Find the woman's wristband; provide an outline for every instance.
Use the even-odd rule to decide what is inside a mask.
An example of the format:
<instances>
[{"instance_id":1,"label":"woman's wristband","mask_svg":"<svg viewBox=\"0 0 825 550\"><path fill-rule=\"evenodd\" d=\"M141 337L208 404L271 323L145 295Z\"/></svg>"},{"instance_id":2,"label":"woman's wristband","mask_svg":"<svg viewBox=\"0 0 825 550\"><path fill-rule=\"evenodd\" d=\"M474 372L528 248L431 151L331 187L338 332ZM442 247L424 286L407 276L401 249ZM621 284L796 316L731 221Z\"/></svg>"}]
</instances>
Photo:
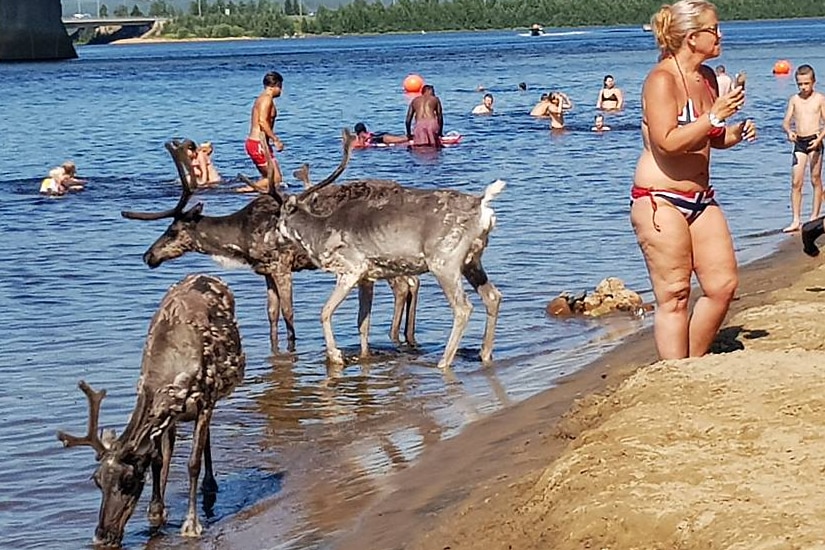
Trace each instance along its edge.
<instances>
[{"instance_id":1,"label":"woman's wristband","mask_svg":"<svg viewBox=\"0 0 825 550\"><path fill-rule=\"evenodd\" d=\"M725 120L718 118L713 112L708 112L708 118L711 125L716 128L721 128L725 127Z\"/></svg>"}]
</instances>

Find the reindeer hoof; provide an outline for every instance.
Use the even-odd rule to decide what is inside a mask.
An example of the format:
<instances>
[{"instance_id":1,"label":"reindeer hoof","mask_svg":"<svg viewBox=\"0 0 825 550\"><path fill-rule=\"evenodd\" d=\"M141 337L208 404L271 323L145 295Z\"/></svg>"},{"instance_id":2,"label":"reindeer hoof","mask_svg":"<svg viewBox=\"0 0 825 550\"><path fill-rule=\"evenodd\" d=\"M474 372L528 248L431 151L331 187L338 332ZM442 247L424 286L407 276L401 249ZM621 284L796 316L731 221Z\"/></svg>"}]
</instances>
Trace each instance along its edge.
<instances>
[{"instance_id":1,"label":"reindeer hoof","mask_svg":"<svg viewBox=\"0 0 825 550\"><path fill-rule=\"evenodd\" d=\"M196 516L194 517L188 517L184 523L181 529L181 536L188 537L200 537L203 531L203 527Z\"/></svg>"},{"instance_id":2,"label":"reindeer hoof","mask_svg":"<svg viewBox=\"0 0 825 550\"><path fill-rule=\"evenodd\" d=\"M157 502L153 502L149 504L148 515L148 522L151 527L155 528L160 527L166 523L168 516L167 511L162 503Z\"/></svg>"}]
</instances>

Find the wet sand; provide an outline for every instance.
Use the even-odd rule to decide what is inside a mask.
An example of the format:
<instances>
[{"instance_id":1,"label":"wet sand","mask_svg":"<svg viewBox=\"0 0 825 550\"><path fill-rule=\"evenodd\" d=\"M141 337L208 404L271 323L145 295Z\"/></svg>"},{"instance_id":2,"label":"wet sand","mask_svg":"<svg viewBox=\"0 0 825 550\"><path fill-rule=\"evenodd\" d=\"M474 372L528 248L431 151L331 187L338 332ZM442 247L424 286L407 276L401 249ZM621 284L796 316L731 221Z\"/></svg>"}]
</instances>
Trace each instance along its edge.
<instances>
[{"instance_id":1,"label":"wet sand","mask_svg":"<svg viewBox=\"0 0 825 550\"><path fill-rule=\"evenodd\" d=\"M808 543L820 535L815 518L822 516L825 500L811 483L825 465L825 436L815 428L825 420L825 378L820 376L825 335L820 312L825 310L825 267L801 253L798 238L789 238L776 253L740 269L740 290L710 356L698 359L657 363L650 330L643 330L587 368L560 381L556 387L470 425L460 435L432 446L413 466L390 476L381 495L369 502L341 503L329 519L330 525L346 525L333 547L342 550L382 549L635 548L642 536L650 547L710 548L742 541L795 535ZM278 506L262 506L250 514L222 526L211 548L266 548L267 532L278 531Z\"/></svg>"}]
</instances>

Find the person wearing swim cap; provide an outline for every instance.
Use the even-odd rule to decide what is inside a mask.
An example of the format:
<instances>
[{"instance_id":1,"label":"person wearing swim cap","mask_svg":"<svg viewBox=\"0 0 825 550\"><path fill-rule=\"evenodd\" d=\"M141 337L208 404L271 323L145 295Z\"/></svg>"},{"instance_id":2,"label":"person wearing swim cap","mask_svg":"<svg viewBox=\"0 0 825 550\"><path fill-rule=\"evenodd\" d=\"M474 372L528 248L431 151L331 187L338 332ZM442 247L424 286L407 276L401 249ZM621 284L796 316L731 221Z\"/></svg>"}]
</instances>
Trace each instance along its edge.
<instances>
[{"instance_id":1,"label":"person wearing swim cap","mask_svg":"<svg viewBox=\"0 0 825 550\"><path fill-rule=\"evenodd\" d=\"M370 133L363 122L359 122L354 127L355 136L354 148L364 148L372 146L385 145L407 144L409 141L406 136L394 135L382 132Z\"/></svg>"}]
</instances>

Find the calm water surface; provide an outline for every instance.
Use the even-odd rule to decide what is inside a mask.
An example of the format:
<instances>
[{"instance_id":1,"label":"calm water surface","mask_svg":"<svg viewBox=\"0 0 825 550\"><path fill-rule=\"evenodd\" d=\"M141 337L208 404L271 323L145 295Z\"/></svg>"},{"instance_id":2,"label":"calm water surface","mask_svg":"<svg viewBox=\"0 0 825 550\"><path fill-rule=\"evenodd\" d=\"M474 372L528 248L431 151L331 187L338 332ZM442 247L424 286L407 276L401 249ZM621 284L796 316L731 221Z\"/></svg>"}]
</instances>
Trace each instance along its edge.
<instances>
[{"instance_id":1,"label":"calm water surface","mask_svg":"<svg viewBox=\"0 0 825 550\"><path fill-rule=\"evenodd\" d=\"M100 423L122 429L132 408L143 342L149 320L167 287L189 272L220 273L234 288L248 362L246 382L219 406L213 422L213 446L221 492L211 521L241 521L263 504L283 509L269 548L325 548L368 499L381 494L391 473L412 463L427 447L457 433L470 422L546 389L561 375L581 366L648 321L559 321L545 318L543 307L556 293L591 288L606 276L616 276L647 293L646 273L628 222L628 192L639 147L639 92L645 73L657 58L651 35L635 27L566 31L532 40L507 32L79 48L80 59L68 63L0 65L0 225L4 253L0 281L3 383L0 389L0 548L88 548L100 497L89 478L95 463L90 449L61 449L55 430L84 431L88 406L75 384L80 378L108 391ZM280 158L286 175L307 160L317 180L338 163L340 129L363 119L373 130L402 133L406 102L399 85L408 72L422 73L444 101L446 129L464 133L463 144L430 157L401 150L357 151L346 176L392 178L422 188L449 187L477 193L498 177L509 183L495 204L499 222L484 258L489 275L504 294L493 365L484 368L476 358L483 327L483 308L479 300L454 369L458 384L448 384L436 368L452 319L445 301L431 277L424 280L419 315L419 353L399 353L389 343L390 293L379 287L371 340L380 354L370 365L351 365L336 379L326 376L318 314L333 284L329 274L298 274L295 289L299 350L295 359L269 356L263 281L246 270L225 271L205 256L191 255L150 272L141 262L141 253L163 230L166 223L126 221L119 209L160 209L174 205L178 187L162 142L176 135L214 141L216 164L225 176L254 172L243 150L250 105L259 91L262 74L275 68L286 77L277 130L288 147ZM730 221L742 262L770 252L781 237L755 235L787 224L790 154L779 125L794 81L769 74L775 59L786 58L825 70L824 21L726 24L723 61L731 72L748 71L746 115L755 118L761 132L758 142L714 155L713 178ZM199 547L183 543L177 534L185 508L186 440L177 449L167 502L172 506L170 528L148 544L153 548ZM86 193L59 199L40 199L36 189L50 167L71 157L90 181ZM566 134L551 136L546 124L526 115L543 90L565 89L575 104ZM605 73L612 73L629 100L625 113L607 116L613 131L603 136L589 133L596 97ZM335 317L339 344L352 353L357 350L356 299L349 299ZM232 213L249 199L226 191L201 195L207 214ZM144 548L149 538L142 503L128 527L126 546ZM496 94L495 116L474 118L467 113L480 100L479 83ZM516 91L520 80L529 84L529 92ZM344 520L329 520L333 508Z\"/></svg>"}]
</instances>

